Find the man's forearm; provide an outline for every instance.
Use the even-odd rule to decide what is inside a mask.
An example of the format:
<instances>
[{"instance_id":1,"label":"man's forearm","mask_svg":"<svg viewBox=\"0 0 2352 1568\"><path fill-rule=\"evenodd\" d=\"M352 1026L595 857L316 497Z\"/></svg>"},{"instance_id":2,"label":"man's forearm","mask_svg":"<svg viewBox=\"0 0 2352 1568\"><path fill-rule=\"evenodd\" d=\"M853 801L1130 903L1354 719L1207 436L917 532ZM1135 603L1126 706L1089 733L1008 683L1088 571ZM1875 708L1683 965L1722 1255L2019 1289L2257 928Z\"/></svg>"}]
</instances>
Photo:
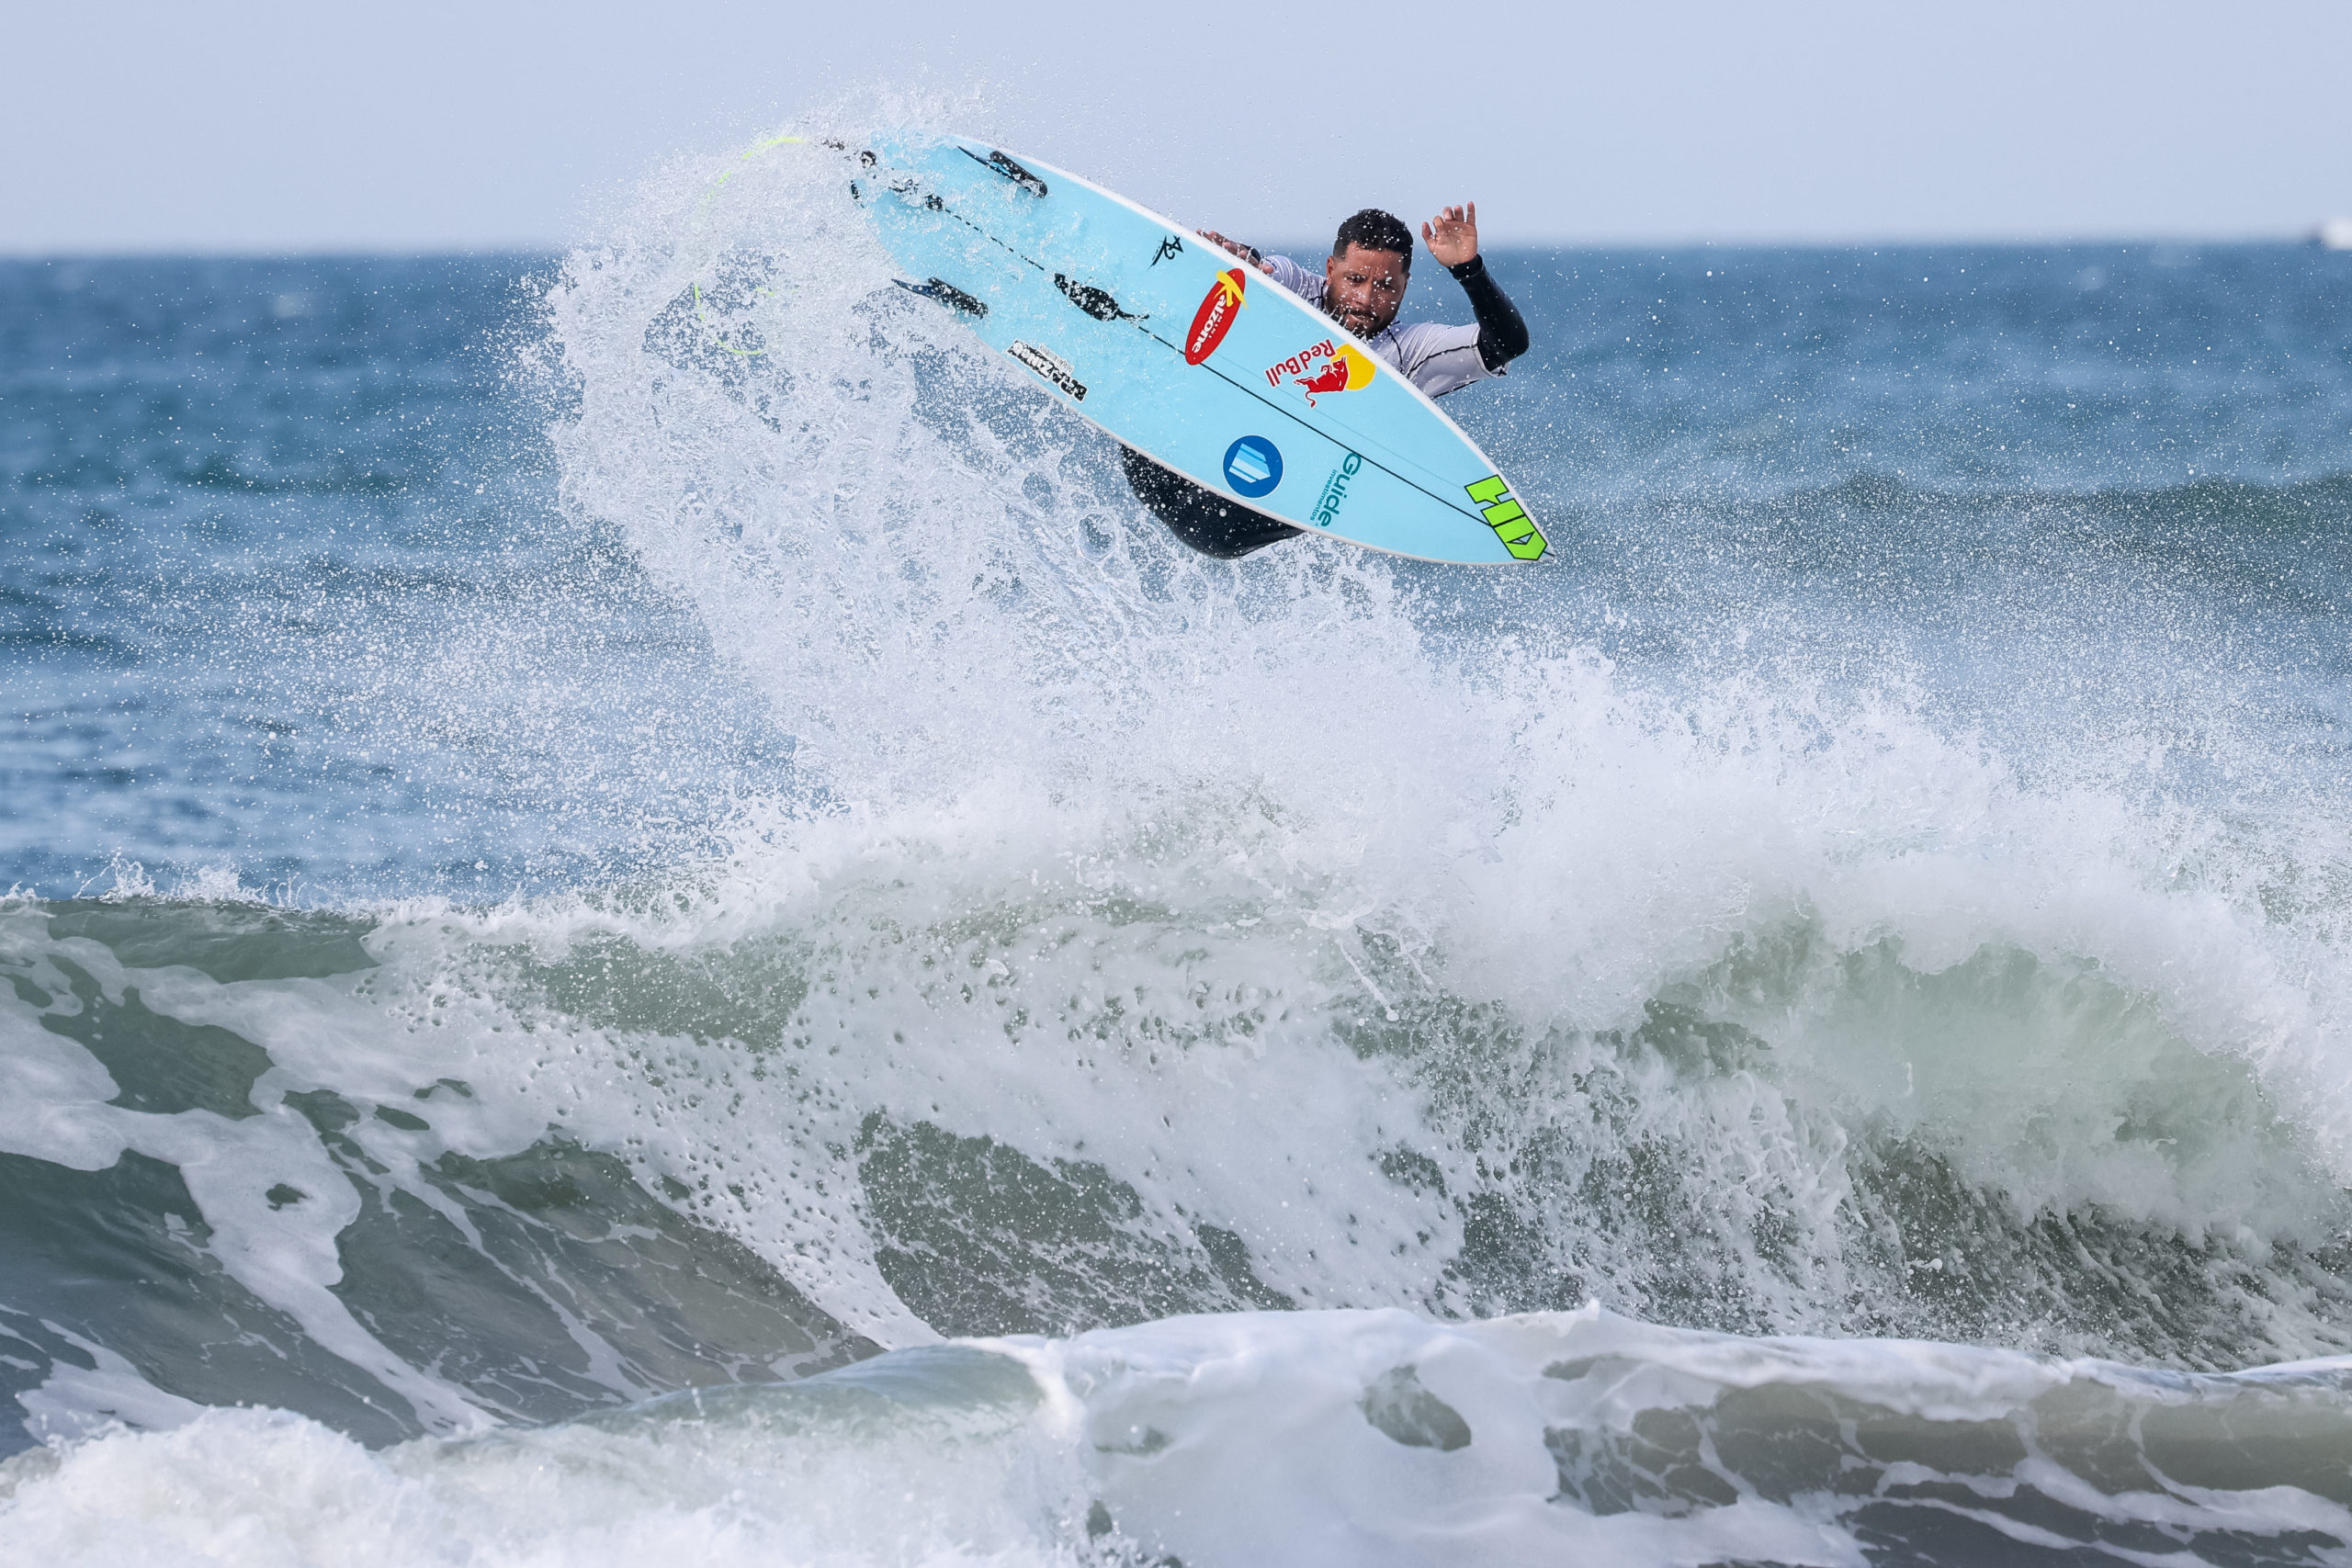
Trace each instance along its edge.
<instances>
[{"instance_id":1,"label":"man's forearm","mask_svg":"<svg viewBox=\"0 0 2352 1568\"><path fill-rule=\"evenodd\" d=\"M1227 237L1215 231L1196 230L1196 233L1228 252L1261 272L1270 270L1266 259L1257 248Z\"/></svg>"},{"instance_id":2,"label":"man's forearm","mask_svg":"<svg viewBox=\"0 0 2352 1568\"><path fill-rule=\"evenodd\" d=\"M1487 371L1499 373L1510 361L1527 352L1531 339L1521 314L1486 269L1483 255L1474 255L1467 261L1448 269L1463 286L1469 299L1479 332L1476 348Z\"/></svg>"}]
</instances>

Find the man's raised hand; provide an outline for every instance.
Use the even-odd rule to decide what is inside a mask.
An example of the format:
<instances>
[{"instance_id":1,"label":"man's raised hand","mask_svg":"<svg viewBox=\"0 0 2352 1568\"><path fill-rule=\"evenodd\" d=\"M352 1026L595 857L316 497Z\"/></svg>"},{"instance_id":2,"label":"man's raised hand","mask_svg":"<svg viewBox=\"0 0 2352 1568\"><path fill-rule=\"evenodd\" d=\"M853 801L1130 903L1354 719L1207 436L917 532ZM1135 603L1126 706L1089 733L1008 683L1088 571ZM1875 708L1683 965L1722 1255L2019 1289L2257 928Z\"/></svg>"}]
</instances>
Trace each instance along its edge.
<instances>
[{"instance_id":1,"label":"man's raised hand","mask_svg":"<svg viewBox=\"0 0 2352 1568\"><path fill-rule=\"evenodd\" d=\"M1464 205L1446 208L1433 219L1422 225L1421 235L1432 257L1448 267L1463 265L1479 254L1475 201Z\"/></svg>"}]
</instances>

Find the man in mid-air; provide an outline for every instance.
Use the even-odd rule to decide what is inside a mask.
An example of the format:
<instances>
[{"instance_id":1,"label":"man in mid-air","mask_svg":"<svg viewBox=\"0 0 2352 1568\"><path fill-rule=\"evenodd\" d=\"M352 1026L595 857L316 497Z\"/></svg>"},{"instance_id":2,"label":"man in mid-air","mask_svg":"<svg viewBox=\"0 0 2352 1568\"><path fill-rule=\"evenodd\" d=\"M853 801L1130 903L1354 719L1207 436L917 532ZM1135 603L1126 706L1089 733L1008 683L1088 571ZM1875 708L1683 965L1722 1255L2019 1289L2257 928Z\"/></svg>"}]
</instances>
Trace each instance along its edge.
<instances>
[{"instance_id":1,"label":"man in mid-air","mask_svg":"<svg viewBox=\"0 0 2352 1568\"><path fill-rule=\"evenodd\" d=\"M1497 374L1529 347L1529 334L1519 312L1488 274L1478 250L1475 203L1448 208L1422 226L1421 235L1432 256L1450 269L1469 298L1476 324L1394 323L1407 288L1414 245L1412 233L1401 220L1380 209L1362 209L1341 224L1322 273L1314 274L1286 256L1269 256L1211 231L1202 234L1323 310L1379 358L1432 398ZM1195 484L1123 446L1123 467L1136 495L1183 543L1206 555L1231 559L1305 531Z\"/></svg>"}]
</instances>

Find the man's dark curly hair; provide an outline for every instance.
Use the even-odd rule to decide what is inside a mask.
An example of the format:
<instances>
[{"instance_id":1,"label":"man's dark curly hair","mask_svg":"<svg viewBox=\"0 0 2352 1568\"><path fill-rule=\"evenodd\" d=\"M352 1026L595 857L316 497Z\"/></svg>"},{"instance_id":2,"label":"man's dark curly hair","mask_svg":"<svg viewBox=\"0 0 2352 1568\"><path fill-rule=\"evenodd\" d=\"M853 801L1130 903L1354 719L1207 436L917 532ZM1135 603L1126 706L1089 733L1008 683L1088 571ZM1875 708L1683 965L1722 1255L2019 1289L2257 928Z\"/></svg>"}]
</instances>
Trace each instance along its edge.
<instances>
[{"instance_id":1,"label":"man's dark curly hair","mask_svg":"<svg viewBox=\"0 0 2352 1568\"><path fill-rule=\"evenodd\" d=\"M1331 254L1343 256L1351 244L1369 250L1397 254L1402 257L1403 270L1409 272L1414 250L1413 232L1397 218L1383 209L1366 209L1354 213L1339 226Z\"/></svg>"}]
</instances>

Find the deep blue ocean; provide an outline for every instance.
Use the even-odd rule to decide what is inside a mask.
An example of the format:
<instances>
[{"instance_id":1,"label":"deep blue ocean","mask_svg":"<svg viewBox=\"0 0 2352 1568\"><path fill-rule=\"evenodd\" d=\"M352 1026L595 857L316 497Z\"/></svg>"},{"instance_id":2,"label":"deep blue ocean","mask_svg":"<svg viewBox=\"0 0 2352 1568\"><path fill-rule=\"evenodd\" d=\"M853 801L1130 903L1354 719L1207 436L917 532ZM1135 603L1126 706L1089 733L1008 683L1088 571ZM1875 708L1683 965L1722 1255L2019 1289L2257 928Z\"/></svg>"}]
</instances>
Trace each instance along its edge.
<instances>
[{"instance_id":1,"label":"deep blue ocean","mask_svg":"<svg viewBox=\"0 0 2352 1568\"><path fill-rule=\"evenodd\" d=\"M2352 254L2256 244L1492 253L1535 347L1444 407L1511 476L1555 550L1535 570L1445 569L1308 538L1227 564L1188 555L1123 490L1113 447L902 289L834 176L787 149L684 172L568 255L10 261L0 273L0 1562L1071 1563L2346 1563L2352 1544ZM1407 315L1466 315L1433 266Z\"/></svg>"}]
</instances>

